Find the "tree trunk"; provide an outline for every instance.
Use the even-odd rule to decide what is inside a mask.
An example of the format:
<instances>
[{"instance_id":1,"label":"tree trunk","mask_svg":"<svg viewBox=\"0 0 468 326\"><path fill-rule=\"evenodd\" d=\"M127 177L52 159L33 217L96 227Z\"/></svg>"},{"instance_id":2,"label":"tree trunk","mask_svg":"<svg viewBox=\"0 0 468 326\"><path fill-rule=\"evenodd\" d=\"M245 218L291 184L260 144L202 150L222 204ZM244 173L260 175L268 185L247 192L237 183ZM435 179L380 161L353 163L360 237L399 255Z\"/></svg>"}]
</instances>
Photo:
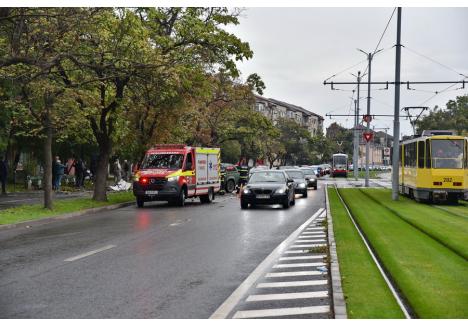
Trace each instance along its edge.
<instances>
[{"instance_id":1,"label":"tree trunk","mask_svg":"<svg viewBox=\"0 0 468 326\"><path fill-rule=\"evenodd\" d=\"M50 121L50 114L47 108L46 117L46 125L45 130L46 138L44 142L44 158L45 162L44 167L43 183L44 195L44 208L49 209L53 209L52 192L52 129Z\"/></svg>"},{"instance_id":2,"label":"tree trunk","mask_svg":"<svg viewBox=\"0 0 468 326\"><path fill-rule=\"evenodd\" d=\"M111 147L109 143L104 144L100 143L99 146L99 154L94 187L93 200L100 201L107 201L107 185L108 165L111 151Z\"/></svg>"}]
</instances>

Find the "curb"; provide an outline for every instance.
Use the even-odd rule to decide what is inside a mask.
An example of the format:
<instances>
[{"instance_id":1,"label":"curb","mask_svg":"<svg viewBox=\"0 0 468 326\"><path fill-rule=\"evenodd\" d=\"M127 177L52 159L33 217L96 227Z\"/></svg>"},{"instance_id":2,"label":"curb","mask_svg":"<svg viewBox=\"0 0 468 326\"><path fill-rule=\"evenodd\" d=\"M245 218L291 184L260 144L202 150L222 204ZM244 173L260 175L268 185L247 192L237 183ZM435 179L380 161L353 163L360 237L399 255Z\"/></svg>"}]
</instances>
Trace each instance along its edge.
<instances>
[{"instance_id":1,"label":"curb","mask_svg":"<svg viewBox=\"0 0 468 326\"><path fill-rule=\"evenodd\" d=\"M336 249L336 245L334 235L333 226L333 222L329 202L327 187L324 187L326 202L327 221L328 229L328 240L330 255L330 262L332 290L333 302L333 307L335 319L347 319L346 303L345 302L341 282L341 278L338 259Z\"/></svg>"},{"instance_id":2,"label":"curb","mask_svg":"<svg viewBox=\"0 0 468 326\"><path fill-rule=\"evenodd\" d=\"M132 201L131 202L127 202L105 206L101 207L91 208L75 212L68 213L51 217L41 218L43 219L31 220L17 223L13 224L0 225L0 231L14 229L18 228L25 227L37 226L50 223L57 221L85 215L104 211L117 209L133 205L136 202Z\"/></svg>"}]
</instances>

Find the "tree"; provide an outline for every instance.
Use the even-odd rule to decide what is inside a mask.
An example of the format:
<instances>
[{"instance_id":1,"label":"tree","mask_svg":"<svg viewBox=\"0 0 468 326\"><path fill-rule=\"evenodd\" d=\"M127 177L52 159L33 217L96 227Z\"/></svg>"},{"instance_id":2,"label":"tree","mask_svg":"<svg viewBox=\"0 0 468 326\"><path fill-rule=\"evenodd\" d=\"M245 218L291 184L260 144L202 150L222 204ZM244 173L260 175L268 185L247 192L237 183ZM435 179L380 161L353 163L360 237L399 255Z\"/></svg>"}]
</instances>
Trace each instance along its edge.
<instances>
[{"instance_id":1,"label":"tree","mask_svg":"<svg viewBox=\"0 0 468 326\"><path fill-rule=\"evenodd\" d=\"M429 114L420 119L416 123L418 134L421 134L423 130L455 130L457 134L467 136L468 134L468 95L456 97L456 100L451 100L447 102L445 110L436 106L429 112Z\"/></svg>"}]
</instances>

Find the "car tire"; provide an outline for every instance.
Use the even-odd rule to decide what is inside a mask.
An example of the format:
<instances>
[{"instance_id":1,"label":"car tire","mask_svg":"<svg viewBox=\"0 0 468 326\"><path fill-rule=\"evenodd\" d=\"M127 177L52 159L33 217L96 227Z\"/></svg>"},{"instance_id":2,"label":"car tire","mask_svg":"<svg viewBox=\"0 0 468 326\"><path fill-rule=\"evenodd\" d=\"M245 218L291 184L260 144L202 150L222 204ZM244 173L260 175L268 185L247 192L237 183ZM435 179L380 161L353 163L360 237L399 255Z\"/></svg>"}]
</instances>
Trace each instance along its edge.
<instances>
[{"instance_id":1,"label":"car tire","mask_svg":"<svg viewBox=\"0 0 468 326\"><path fill-rule=\"evenodd\" d=\"M307 198L308 196L307 189L305 192L304 190L303 197L303 198Z\"/></svg>"},{"instance_id":2,"label":"car tire","mask_svg":"<svg viewBox=\"0 0 468 326\"><path fill-rule=\"evenodd\" d=\"M241 200L241 209L248 209L248 203Z\"/></svg>"},{"instance_id":3,"label":"car tire","mask_svg":"<svg viewBox=\"0 0 468 326\"><path fill-rule=\"evenodd\" d=\"M136 203L138 208L143 208L144 206L144 202L145 202L143 197L141 196L137 196L136 199Z\"/></svg>"},{"instance_id":4,"label":"car tire","mask_svg":"<svg viewBox=\"0 0 468 326\"><path fill-rule=\"evenodd\" d=\"M215 195L213 189L214 188L209 188L208 193L208 194L200 196L200 199L201 203L205 203L207 204L212 203L215 197Z\"/></svg>"},{"instance_id":5,"label":"car tire","mask_svg":"<svg viewBox=\"0 0 468 326\"><path fill-rule=\"evenodd\" d=\"M317 185L314 185L313 189L314 187L314 190L317 190Z\"/></svg>"},{"instance_id":6,"label":"car tire","mask_svg":"<svg viewBox=\"0 0 468 326\"><path fill-rule=\"evenodd\" d=\"M227 181L226 186L225 188L227 193L232 193L235 189L235 184L234 180L231 179Z\"/></svg>"},{"instance_id":7,"label":"car tire","mask_svg":"<svg viewBox=\"0 0 468 326\"><path fill-rule=\"evenodd\" d=\"M284 204L283 202L283 207L284 209L288 209L290 206L291 201L290 203L289 199L289 197Z\"/></svg>"},{"instance_id":8,"label":"car tire","mask_svg":"<svg viewBox=\"0 0 468 326\"><path fill-rule=\"evenodd\" d=\"M177 199L175 202L177 206L182 207L185 205L185 190L183 189L182 188Z\"/></svg>"}]
</instances>

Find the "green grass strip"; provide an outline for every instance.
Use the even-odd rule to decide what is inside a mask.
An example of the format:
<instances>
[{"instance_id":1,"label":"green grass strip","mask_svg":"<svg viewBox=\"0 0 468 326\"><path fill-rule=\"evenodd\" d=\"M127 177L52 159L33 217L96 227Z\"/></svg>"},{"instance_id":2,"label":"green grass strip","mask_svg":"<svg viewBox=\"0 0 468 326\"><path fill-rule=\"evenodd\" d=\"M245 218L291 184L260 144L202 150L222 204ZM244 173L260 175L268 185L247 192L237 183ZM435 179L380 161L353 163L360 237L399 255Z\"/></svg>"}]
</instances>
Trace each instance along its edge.
<instances>
[{"instance_id":1,"label":"green grass strip","mask_svg":"<svg viewBox=\"0 0 468 326\"><path fill-rule=\"evenodd\" d=\"M421 318L468 318L468 264L466 260L447 247L408 223L383 206L368 198L364 193L357 189L340 189L340 193L385 267L410 304L414 312Z\"/></svg>"},{"instance_id":2,"label":"green grass strip","mask_svg":"<svg viewBox=\"0 0 468 326\"><path fill-rule=\"evenodd\" d=\"M0 225L8 224L12 224L20 222L56 216L64 214L97 207L101 207L126 202L134 200L134 196L132 192L118 192L116 193L108 193L108 202L99 202L95 201L90 198L81 198L58 200L54 201L54 209L50 210L44 209L42 204L28 205L24 205L3 210L0 210Z\"/></svg>"},{"instance_id":3,"label":"green grass strip","mask_svg":"<svg viewBox=\"0 0 468 326\"><path fill-rule=\"evenodd\" d=\"M328 188L330 207L333 219L333 225L342 281L342 285L349 318L404 318L403 314L391 292L367 250L365 245L349 217L334 188Z\"/></svg>"},{"instance_id":4,"label":"green grass strip","mask_svg":"<svg viewBox=\"0 0 468 326\"><path fill-rule=\"evenodd\" d=\"M417 228L426 233L454 251L466 259L468 259L468 219L450 213L444 210L433 207L427 204L417 202L408 198L401 196L398 202L391 199L391 191L386 189L361 189L362 192L390 210L398 216Z\"/></svg>"},{"instance_id":5,"label":"green grass strip","mask_svg":"<svg viewBox=\"0 0 468 326\"><path fill-rule=\"evenodd\" d=\"M468 204L464 201L459 200L459 201L458 205L454 206L450 205L433 205L436 207L440 209L444 210L461 217L468 218Z\"/></svg>"}]
</instances>

